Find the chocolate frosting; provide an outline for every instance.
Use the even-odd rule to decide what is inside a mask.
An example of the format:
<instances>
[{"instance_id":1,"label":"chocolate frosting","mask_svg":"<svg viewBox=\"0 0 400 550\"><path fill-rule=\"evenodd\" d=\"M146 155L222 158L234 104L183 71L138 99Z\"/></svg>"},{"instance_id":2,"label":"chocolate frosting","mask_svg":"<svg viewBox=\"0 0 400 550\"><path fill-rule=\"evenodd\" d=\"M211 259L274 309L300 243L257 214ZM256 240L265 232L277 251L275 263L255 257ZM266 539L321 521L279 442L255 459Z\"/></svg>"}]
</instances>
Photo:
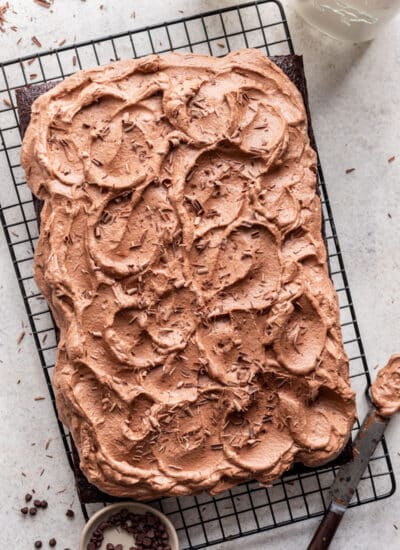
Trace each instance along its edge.
<instances>
[{"instance_id":1,"label":"chocolate frosting","mask_svg":"<svg viewBox=\"0 0 400 550\"><path fill-rule=\"evenodd\" d=\"M296 461L315 466L336 457L346 442L355 416L354 395L349 385L348 361L342 346L337 297L327 271L326 252L321 233L321 206L316 190L316 156L308 141L306 114L300 93L278 67L257 50L243 50L221 58L176 53L124 61L74 74L35 101L23 145L22 160L32 192L44 201L40 237L35 256L35 276L49 303L60 332L54 384L60 418L69 427L80 454L81 467L90 481L109 494L139 498L196 493L204 489L216 493L252 477L268 485Z\"/></svg>"},{"instance_id":2,"label":"chocolate frosting","mask_svg":"<svg viewBox=\"0 0 400 550\"><path fill-rule=\"evenodd\" d=\"M377 408L379 413L383 416L391 416L400 410L400 355L392 355L385 367L380 370L374 382L371 387L371 393L373 401Z\"/></svg>"}]
</instances>

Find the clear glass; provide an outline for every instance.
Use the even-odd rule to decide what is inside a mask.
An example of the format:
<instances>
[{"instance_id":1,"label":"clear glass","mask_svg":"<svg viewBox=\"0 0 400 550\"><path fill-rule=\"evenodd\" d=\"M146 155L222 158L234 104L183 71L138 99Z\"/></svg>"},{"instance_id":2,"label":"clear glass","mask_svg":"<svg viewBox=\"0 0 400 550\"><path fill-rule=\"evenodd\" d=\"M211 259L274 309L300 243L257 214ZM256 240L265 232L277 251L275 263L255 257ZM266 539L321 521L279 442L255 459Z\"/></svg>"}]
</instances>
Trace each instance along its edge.
<instances>
[{"instance_id":1,"label":"clear glass","mask_svg":"<svg viewBox=\"0 0 400 550\"><path fill-rule=\"evenodd\" d=\"M361 42L373 39L384 24L396 14L400 7L400 0L294 0L294 6L297 12L308 22L334 38L356 42Z\"/></svg>"}]
</instances>

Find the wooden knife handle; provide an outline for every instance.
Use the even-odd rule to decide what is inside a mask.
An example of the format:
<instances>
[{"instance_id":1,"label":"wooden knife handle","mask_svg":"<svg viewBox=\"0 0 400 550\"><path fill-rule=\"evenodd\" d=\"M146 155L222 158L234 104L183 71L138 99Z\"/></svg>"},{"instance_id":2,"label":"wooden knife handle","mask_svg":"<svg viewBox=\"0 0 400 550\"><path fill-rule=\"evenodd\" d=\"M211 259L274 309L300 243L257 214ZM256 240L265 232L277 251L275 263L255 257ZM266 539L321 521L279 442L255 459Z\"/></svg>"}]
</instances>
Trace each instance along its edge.
<instances>
[{"instance_id":1,"label":"wooden knife handle","mask_svg":"<svg viewBox=\"0 0 400 550\"><path fill-rule=\"evenodd\" d=\"M329 548L330 544L339 524L341 522L343 515L329 510L324 517L319 526L314 536L307 549L308 550L325 550Z\"/></svg>"}]
</instances>

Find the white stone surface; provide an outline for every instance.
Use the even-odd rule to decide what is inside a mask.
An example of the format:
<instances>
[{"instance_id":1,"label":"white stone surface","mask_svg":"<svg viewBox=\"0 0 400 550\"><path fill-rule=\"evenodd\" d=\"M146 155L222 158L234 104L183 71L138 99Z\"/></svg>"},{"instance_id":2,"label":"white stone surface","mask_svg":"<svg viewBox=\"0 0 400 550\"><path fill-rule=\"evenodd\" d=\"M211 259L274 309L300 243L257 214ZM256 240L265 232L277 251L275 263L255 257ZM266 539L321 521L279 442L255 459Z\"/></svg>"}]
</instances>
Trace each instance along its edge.
<instances>
[{"instance_id":1,"label":"white stone surface","mask_svg":"<svg viewBox=\"0 0 400 550\"><path fill-rule=\"evenodd\" d=\"M338 232L369 365L383 364L392 352L400 352L400 246L400 128L398 114L400 110L399 79L400 47L400 18L395 19L373 43L360 46L335 42L307 26L293 11L289 1L284 1L296 52L304 54L313 122ZM39 538L46 541L54 535L58 541L57 547L75 550L83 520L80 515L72 476L67 463L33 339L27 333L17 354L17 337L27 319L2 231L0 231L0 492L0 541L3 547L23 550L33 548L33 541ZM0 36L0 60L36 53L39 49L31 43L31 36L37 36L45 49L52 48L65 37L67 44L166 20L233 4L231 0L86 0L55 0L51 14L30 0L9 0L17 14L9 13L7 27L17 25L18 32L8 31ZM349 510L332 545L332 550L384 548L390 550L400 548L400 491L389 499ZM224 544L222 550L245 548L272 548L278 550L305 548L316 525L316 519ZM32 520L22 517L18 510L23 504L23 495L33 489L49 502L49 509L40 513ZM400 418L395 418L389 427L387 437L396 475L400 473L399 442ZM70 506L78 513L72 522L63 515ZM345 169L355 167L354 173L345 175ZM34 396L46 396L46 400L34 401ZM397 157L391 164L386 160L393 155ZM46 451L45 444L50 438L51 442ZM10 184L3 179L1 186Z\"/></svg>"}]
</instances>

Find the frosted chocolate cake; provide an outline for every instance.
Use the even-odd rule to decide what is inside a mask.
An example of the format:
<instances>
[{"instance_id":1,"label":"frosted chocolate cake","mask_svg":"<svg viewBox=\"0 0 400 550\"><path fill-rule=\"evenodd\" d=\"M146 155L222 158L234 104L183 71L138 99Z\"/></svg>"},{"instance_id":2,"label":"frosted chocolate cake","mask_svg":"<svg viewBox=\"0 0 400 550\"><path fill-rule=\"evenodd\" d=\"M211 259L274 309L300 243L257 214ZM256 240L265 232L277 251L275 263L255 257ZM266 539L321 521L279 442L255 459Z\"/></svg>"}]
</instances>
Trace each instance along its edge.
<instances>
[{"instance_id":1,"label":"frosted chocolate cake","mask_svg":"<svg viewBox=\"0 0 400 550\"><path fill-rule=\"evenodd\" d=\"M309 143L306 113L300 92L276 65L256 50L243 50L221 58L173 54L119 62L72 76L35 100L23 145L22 160L32 192L43 201L40 237L35 256L35 276L49 303L60 332L54 383L59 414L72 433L79 454L81 467L90 482L109 494L144 499L164 495L192 494L206 489L214 494L252 477L267 485L297 462L315 466L337 457L348 439L355 413L354 396L349 384L347 358L342 346L337 298L328 274L325 248L321 233L320 201L316 191L316 155Z\"/></svg>"}]
</instances>

